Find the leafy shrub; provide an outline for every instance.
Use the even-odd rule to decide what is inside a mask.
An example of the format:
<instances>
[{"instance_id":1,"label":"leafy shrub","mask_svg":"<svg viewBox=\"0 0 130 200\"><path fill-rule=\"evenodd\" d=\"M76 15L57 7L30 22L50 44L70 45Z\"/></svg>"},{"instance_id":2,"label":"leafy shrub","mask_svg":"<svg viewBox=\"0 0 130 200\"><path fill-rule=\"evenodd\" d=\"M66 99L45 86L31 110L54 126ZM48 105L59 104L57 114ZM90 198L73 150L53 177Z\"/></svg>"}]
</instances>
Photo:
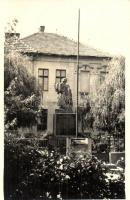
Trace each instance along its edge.
<instances>
[{"instance_id":1,"label":"leafy shrub","mask_svg":"<svg viewBox=\"0 0 130 200\"><path fill-rule=\"evenodd\" d=\"M58 152L50 151L47 149L40 149L32 142L25 143L13 141L5 141L5 171L4 175L5 183L5 199L13 200L16 199L30 200L31 199L78 199L88 199L119 198L117 199L124 198L125 194L124 189L124 182L123 178L119 180L113 180L107 179L106 170L102 162L97 159L98 158L93 157L90 159L82 156L79 158L64 156Z\"/></svg>"},{"instance_id":2,"label":"leafy shrub","mask_svg":"<svg viewBox=\"0 0 130 200\"><path fill-rule=\"evenodd\" d=\"M35 77L33 77L29 70L31 65L30 61L28 60L27 56L19 54L19 53L14 50L11 50L9 45L5 46L11 51L7 53L5 53L4 62L4 97L5 109L4 107L5 115L5 125L7 130L14 130L18 127L24 127L31 126L36 124L36 118L40 105L40 88L36 86L36 81Z\"/></svg>"}]
</instances>

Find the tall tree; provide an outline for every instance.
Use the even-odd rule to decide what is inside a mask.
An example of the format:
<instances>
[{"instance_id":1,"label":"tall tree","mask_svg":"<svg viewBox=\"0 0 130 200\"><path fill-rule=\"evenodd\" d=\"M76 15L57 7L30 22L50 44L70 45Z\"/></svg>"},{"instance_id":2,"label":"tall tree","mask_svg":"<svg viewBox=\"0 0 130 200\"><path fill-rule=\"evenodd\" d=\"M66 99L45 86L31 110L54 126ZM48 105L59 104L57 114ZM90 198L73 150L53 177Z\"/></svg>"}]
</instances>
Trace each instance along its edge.
<instances>
[{"instance_id":1,"label":"tall tree","mask_svg":"<svg viewBox=\"0 0 130 200\"><path fill-rule=\"evenodd\" d=\"M17 127L18 126L29 126L36 122L35 118L40 104L40 92L36 85L36 81L34 77L31 75L27 69L30 65L31 64L29 60L26 56L21 54L17 52L14 45L15 45L16 40L12 40L12 34L10 39L10 36L7 41L5 39L5 45L4 66L4 88L5 110L5 128L9 129L13 129ZM12 30L11 28L8 33L8 37L9 36ZM17 23L16 19L13 23Z\"/></svg>"},{"instance_id":2,"label":"tall tree","mask_svg":"<svg viewBox=\"0 0 130 200\"><path fill-rule=\"evenodd\" d=\"M95 118L94 125L97 129L106 131L110 134L112 134L124 136L125 132L125 59L122 57L118 58L114 58L110 61L109 66L109 73L106 78L104 82L99 90L98 95L95 99L94 102L93 110L94 118Z\"/></svg>"}]
</instances>

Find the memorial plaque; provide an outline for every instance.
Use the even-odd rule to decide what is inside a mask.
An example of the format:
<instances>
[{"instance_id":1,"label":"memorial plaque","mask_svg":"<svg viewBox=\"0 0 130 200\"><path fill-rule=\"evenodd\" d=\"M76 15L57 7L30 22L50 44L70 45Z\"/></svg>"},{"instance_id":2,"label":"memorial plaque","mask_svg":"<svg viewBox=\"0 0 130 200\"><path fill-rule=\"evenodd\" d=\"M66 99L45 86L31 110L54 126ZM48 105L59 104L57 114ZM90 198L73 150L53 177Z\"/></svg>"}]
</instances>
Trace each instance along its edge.
<instances>
[{"instance_id":1,"label":"memorial plaque","mask_svg":"<svg viewBox=\"0 0 130 200\"><path fill-rule=\"evenodd\" d=\"M119 159L121 159L122 156L125 160L125 152L110 152L109 155L109 162L115 164L116 164Z\"/></svg>"},{"instance_id":2,"label":"memorial plaque","mask_svg":"<svg viewBox=\"0 0 130 200\"><path fill-rule=\"evenodd\" d=\"M68 137L68 136L70 137L71 136L75 137L76 135L76 114L74 113L57 113L55 114L54 115L54 127L53 125L54 133L55 135L60 136Z\"/></svg>"},{"instance_id":3,"label":"memorial plaque","mask_svg":"<svg viewBox=\"0 0 130 200\"><path fill-rule=\"evenodd\" d=\"M72 155L73 153L78 157L82 155L82 156L87 155L91 155L91 140L87 138L73 138L75 139L71 139L71 144L70 151Z\"/></svg>"}]
</instances>

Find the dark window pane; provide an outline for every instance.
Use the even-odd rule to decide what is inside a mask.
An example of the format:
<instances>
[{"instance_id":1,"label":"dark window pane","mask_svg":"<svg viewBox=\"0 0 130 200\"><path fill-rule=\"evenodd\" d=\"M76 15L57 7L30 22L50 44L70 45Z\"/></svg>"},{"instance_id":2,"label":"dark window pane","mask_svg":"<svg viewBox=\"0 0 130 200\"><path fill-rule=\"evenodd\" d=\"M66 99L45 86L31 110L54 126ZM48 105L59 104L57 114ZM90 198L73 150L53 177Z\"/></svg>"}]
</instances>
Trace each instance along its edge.
<instances>
[{"instance_id":1,"label":"dark window pane","mask_svg":"<svg viewBox=\"0 0 130 200\"><path fill-rule=\"evenodd\" d=\"M39 86L41 86L43 90L47 91L48 89L48 80L49 70L47 69L39 69L38 72L38 77L39 75L38 80Z\"/></svg>"}]
</instances>

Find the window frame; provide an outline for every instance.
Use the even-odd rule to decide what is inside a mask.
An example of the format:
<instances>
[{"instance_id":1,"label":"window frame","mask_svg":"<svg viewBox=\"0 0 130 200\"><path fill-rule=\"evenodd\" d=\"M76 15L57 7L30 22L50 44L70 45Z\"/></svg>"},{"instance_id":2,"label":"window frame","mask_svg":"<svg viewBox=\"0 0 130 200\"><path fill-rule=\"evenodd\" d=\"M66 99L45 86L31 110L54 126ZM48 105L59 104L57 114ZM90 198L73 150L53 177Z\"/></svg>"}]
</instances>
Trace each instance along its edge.
<instances>
[{"instance_id":1,"label":"window frame","mask_svg":"<svg viewBox=\"0 0 130 200\"><path fill-rule=\"evenodd\" d=\"M39 78L42 78L42 90L45 91L49 91L49 69L45 68L38 68L38 83L40 86L39 82ZM44 81L46 77L47 79L47 89L44 88ZM44 71L47 70L48 71L48 75L44 75ZM42 70L43 71L42 75L39 75L39 71Z\"/></svg>"},{"instance_id":2,"label":"window frame","mask_svg":"<svg viewBox=\"0 0 130 200\"><path fill-rule=\"evenodd\" d=\"M63 78L66 78L66 69L56 69L56 77L55 81L56 83L60 83ZM64 70L65 74L65 76L61 76L61 74ZM57 76L57 71L61 72L60 73L60 76ZM61 80L58 82L57 79Z\"/></svg>"},{"instance_id":3,"label":"window frame","mask_svg":"<svg viewBox=\"0 0 130 200\"><path fill-rule=\"evenodd\" d=\"M89 94L90 92L90 83L91 75L90 70L86 70L82 69L80 71L79 82L80 92L84 92ZM81 77L82 72L83 73L87 73L88 76L89 74L89 84L88 91L82 91Z\"/></svg>"}]
</instances>

